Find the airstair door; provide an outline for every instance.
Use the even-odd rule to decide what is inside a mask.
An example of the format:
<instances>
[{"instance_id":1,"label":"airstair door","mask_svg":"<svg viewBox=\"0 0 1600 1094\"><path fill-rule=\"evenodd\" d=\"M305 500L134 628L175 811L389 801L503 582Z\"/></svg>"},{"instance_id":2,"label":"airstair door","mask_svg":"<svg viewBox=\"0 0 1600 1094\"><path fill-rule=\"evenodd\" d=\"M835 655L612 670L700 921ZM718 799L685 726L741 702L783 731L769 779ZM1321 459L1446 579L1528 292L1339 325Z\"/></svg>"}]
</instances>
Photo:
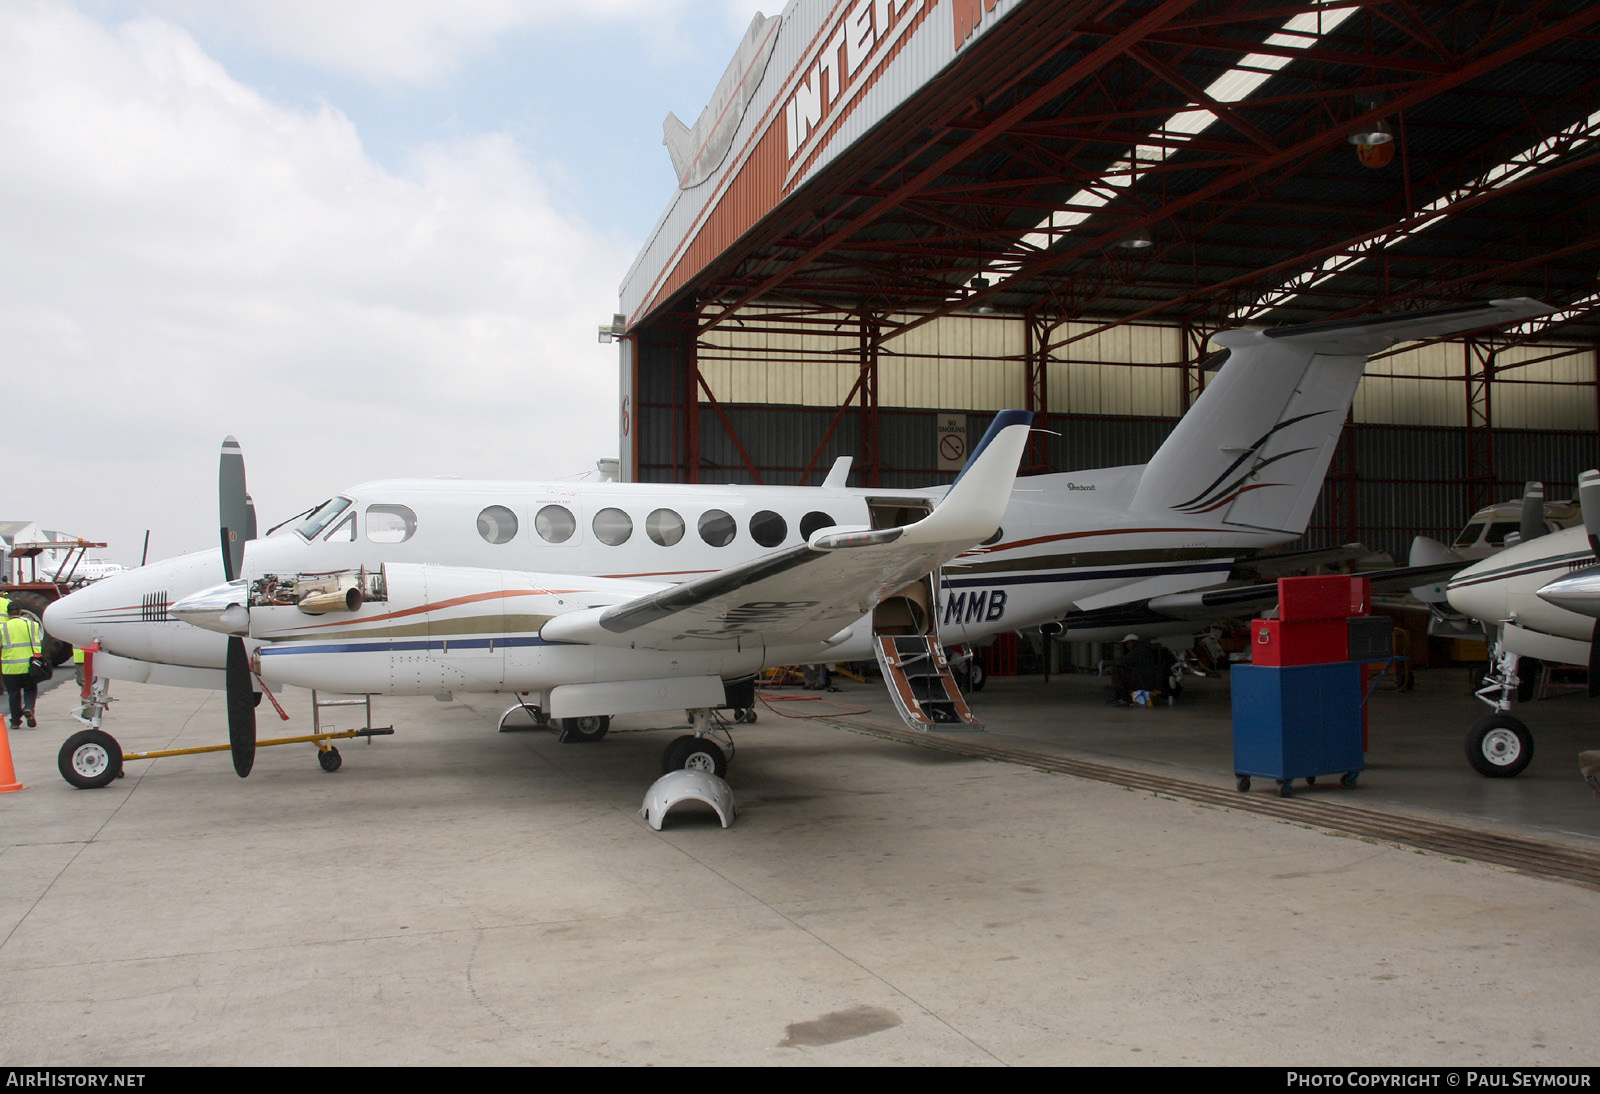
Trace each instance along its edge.
<instances>
[{"instance_id":1,"label":"airstair door","mask_svg":"<svg viewBox=\"0 0 1600 1094\"><path fill-rule=\"evenodd\" d=\"M873 612L874 651L897 709L907 726L923 732L960 732L983 731L983 725L974 718L958 688L937 636L935 575L930 573L885 599ZM895 499L868 499L874 527L891 526L919 518L913 506Z\"/></svg>"},{"instance_id":2,"label":"airstair door","mask_svg":"<svg viewBox=\"0 0 1600 1094\"><path fill-rule=\"evenodd\" d=\"M875 651L891 695L902 718L911 728L926 732L981 732L985 727L975 719L959 691L937 638L929 635L874 635Z\"/></svg>"}]
</instances>

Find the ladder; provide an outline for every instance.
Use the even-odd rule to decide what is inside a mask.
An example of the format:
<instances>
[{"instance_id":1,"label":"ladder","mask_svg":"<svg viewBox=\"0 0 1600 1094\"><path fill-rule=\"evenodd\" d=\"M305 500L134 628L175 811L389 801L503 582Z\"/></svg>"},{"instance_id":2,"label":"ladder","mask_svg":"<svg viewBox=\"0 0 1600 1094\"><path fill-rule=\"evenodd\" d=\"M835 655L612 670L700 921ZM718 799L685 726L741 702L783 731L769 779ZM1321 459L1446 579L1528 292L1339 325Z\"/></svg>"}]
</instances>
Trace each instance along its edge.
<instances>
[{"instance_id":1,"label":"ladder","mask_svg":"<svg viewBox=\"0 0 1600 1094\"><path fill-rule=\"evenodd\" d=\"M974 718L954 680L948 663L935 637L923 635L877 635L874 639L876 655L890 693L903 720L913 729L924 732L983 732L984 726Z\"/></svg>"}]
</instances>

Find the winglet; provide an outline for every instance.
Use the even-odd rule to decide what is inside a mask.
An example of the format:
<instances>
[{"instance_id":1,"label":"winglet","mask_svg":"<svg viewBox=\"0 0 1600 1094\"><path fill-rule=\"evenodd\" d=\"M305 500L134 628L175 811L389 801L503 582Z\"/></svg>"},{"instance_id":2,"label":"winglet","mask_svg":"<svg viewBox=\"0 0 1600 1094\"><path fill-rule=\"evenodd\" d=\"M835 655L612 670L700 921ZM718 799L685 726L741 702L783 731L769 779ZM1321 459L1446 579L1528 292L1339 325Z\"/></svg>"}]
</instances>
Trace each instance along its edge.
<instances>
[{"instance_id":1,"label":"winglet","mask_svg":"<svg viewBox=\"0 0 1600 1094\"><path fill-rule=\"evenodd\" d=\"M998 413L945 496L927 518L908 529L933 538L954 540L970 537L973 544L986 539L999 528L1008 504L1033 417L1031 411L1005 410Z\"/></svg>"},{"instance_id":2,"label":"winglet","mask_svg":"<svg viewBox=\"0 0 1600 1094\"><path fill-rule=\"evenodd\" d=\"M1033 416L1032 412L1020 410L1003 410L998 413L973 451L952 485L952 491L955 485L960 483L977 464L989 446L994 443L1004 430L1015 425L1030 427ZM1019 447L1016 459L1011 461L1013 465L1020 460L1021 451ZM1025 427L1022 435L1025 440L1026 432Z\"/></svg>"}]
</instances>

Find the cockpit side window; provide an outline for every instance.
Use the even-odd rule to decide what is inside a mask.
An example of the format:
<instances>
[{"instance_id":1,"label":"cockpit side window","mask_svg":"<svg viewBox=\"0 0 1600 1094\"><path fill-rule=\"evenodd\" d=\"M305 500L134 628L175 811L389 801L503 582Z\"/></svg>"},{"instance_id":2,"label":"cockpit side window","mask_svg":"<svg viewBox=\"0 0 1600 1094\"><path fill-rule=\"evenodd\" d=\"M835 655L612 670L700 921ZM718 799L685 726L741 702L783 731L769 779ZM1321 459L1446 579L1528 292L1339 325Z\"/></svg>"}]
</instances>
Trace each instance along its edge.
<instances>
[{"instance_id":1,"label":"cockpit side window","mask_svg":"<svg viewBox=\"0 0 1600 1094\"><path fill-rule=\"evenodd\" d=\"M374 504L366 508L366 535L368 540L375 543L399 543L407 541L415 534L417 524L415 512L406 506L395 504Z\"/></svg>"},{"instance_id":2,"label":"cockpit side window","mask_svg":"<svg viewBox=\"0 0 1600 1094\"><path fill-rule=\"evenodd\" d=\"M354 542L356 537L355 522L355 513L351 512L336 524L333 529L324 536L324 542Z\"/></svg>"},{"instance_id":3,"label":"cockpit side window","mask_svg":"<svg viewBox=\"0 0 1600 1094\"><path fill-rule=\"evenodd\" d=\"M1520 525L1519 521L1493 521L1490 526L1487 537L1487 542L1493 545L1503 545L1507 535L1519 529Z\"/></svg>"},{"instance_id":4,"label":"cockpit side window","mask_svg":"<svg viewBox=\"0 0 1600 1094\"><path fill-rule=\"evenodd\" d=\"M350 498L336 497L326 501L317 507L295 530L306 540L313 539L319 534L340 514L352 505Z\"/></svg>"}]
</instances>

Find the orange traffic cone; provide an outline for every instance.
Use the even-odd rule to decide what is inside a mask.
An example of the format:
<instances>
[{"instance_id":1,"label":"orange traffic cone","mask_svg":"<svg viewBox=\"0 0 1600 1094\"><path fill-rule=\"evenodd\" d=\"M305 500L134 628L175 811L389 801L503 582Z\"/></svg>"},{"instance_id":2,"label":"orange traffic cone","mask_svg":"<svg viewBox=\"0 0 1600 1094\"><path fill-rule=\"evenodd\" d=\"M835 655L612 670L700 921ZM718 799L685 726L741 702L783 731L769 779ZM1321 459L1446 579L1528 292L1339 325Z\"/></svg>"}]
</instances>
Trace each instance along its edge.
<instances>
[{"instance_id":1,"label":"orange traffic cone","mask_svg":"<svg viewBox=\"0 0 1600 1094\"><path fill-rule=\"evenodd\" d=\"M0 793L7 793L19 791L28 788L17 780L15 772L4 718L0 718Z\"/></svg>"}]
</instances>

